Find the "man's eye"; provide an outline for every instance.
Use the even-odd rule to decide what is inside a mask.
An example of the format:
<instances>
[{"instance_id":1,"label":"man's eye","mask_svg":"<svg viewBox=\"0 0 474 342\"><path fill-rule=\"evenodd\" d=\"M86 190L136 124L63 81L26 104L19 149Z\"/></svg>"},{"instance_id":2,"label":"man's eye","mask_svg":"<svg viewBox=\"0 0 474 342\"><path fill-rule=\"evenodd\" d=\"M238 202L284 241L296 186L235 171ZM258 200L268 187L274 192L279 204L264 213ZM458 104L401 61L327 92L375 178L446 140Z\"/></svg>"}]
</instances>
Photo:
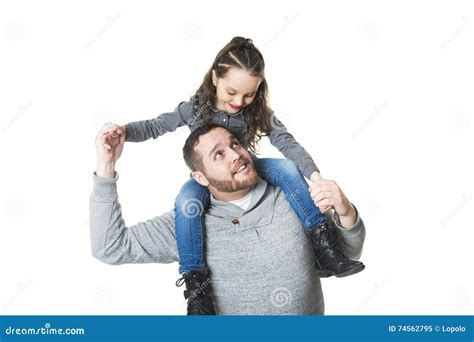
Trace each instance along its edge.
<instances>
[{"instance_id":1,"label":"man's eye","mask_svg":"<svg viewBox=\"0 0 474 342\"><path fill-rule=\"evenodd\" d=\"M240 147L240 144L236 142L235 142L232 144L232 148Z\"/></svg>"}]
</instances>

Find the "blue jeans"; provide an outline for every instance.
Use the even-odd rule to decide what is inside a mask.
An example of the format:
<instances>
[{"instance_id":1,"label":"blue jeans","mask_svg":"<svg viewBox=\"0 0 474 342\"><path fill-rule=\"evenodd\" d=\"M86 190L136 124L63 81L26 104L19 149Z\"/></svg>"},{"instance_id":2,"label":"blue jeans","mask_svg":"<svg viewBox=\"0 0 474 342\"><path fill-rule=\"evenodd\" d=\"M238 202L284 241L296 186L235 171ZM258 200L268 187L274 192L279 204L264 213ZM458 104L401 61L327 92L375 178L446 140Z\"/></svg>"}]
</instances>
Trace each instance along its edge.
<instances>
[{"instance_id":1,"label":"blue jeans","mask_svg":"<svg viewBox=\"0 0 474 342\"><path fill-rule=\"evenodd\" d=\"M175 229L180 263L179 272L183 273L193 270L201 270L205 268L203 244L205 238L204 221L204 212L210 204L210 194L208 188L201 185L191 178L183 186L175 201ZM309 194L308 185L294 162L288 159L262 158L253 157L253 162L258 175L267 182L281 188L294 211L302 223L304 229L307 230L312 227L326 222L325 217L315 205Z\"/></svg>"}]
</instances>

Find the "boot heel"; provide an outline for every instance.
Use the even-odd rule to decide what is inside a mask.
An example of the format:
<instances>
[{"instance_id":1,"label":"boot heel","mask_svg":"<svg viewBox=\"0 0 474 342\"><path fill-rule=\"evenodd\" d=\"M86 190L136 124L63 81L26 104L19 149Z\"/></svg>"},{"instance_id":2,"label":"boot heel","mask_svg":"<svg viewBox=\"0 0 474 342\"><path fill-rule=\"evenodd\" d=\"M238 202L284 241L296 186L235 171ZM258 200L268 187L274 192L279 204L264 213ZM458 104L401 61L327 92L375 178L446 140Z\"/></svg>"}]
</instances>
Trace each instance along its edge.
<instances>
[{"instance_id":1,"label":"boot heel","mask_svg":"<svg viewBox=\"0 0 474 342\"><path fill-rule=\"evenodd\" d=\"M327 270L316 270L317 275L321 278L327 278L335 275L335 273L331 271ZM335 276L338 277L338 275Z\"/></svg>"},{"instance_id":2,"label":"boot heel","mask_svg":"<svg viewBox=\"0 0 474 342\"><path fill-rule=\"evenodd\" d=\"M361 264L356 266L349 270L340 274L335 274L335 276L339 278L344 277L350 276L358 273L364 270L365 268L365 266L362 262Z\"/></svg>"}]
</instances>

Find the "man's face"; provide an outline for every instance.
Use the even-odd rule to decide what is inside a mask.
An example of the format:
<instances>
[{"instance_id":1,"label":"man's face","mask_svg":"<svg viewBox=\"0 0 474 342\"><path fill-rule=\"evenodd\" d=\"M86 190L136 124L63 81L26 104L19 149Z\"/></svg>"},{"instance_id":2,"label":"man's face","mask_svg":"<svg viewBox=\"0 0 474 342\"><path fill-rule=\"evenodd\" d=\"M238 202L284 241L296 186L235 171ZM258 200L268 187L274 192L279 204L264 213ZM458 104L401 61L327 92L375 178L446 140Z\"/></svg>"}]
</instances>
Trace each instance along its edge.
<instances>
[{"instance_id":1,"label":"man's face","mask_svg":"<svg viewBox=\"0 0 474 342\"><path fill-rule=\"evenodd\" d=\"M217 128L199 137L199 142L194 148L201 156L204 168L202 173L207 181L212 193L213 188L219 192L227 193L236 192L243 190L247 190L255 185L257 181L257 175L250 156L248 152L243 148L235 137L225 129L221 128Z\"/></svg>"}]
</instances>

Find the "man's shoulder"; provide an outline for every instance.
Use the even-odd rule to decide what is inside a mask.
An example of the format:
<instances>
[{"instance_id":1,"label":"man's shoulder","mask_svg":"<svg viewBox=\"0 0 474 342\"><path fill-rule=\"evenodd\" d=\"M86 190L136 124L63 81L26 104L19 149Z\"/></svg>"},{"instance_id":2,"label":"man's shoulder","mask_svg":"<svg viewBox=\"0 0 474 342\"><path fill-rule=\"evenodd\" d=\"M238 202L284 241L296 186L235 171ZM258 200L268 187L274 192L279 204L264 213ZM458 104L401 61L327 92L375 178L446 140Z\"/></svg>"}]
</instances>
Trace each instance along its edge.
<instances>
[{"instance_id":1,"label":"man's shoulder","mask_svg":"<svg viewBox=\"0 0 474 342\"><path fill-rule=\"evenodd\" d=\"M284 212L289 211L293 211L286 195L282 189L278 186L267 182L262 179L263 184L267 187L264 195L266 201L272 201L274 204L274 211Z\"/></svg>"}]
</instances>

